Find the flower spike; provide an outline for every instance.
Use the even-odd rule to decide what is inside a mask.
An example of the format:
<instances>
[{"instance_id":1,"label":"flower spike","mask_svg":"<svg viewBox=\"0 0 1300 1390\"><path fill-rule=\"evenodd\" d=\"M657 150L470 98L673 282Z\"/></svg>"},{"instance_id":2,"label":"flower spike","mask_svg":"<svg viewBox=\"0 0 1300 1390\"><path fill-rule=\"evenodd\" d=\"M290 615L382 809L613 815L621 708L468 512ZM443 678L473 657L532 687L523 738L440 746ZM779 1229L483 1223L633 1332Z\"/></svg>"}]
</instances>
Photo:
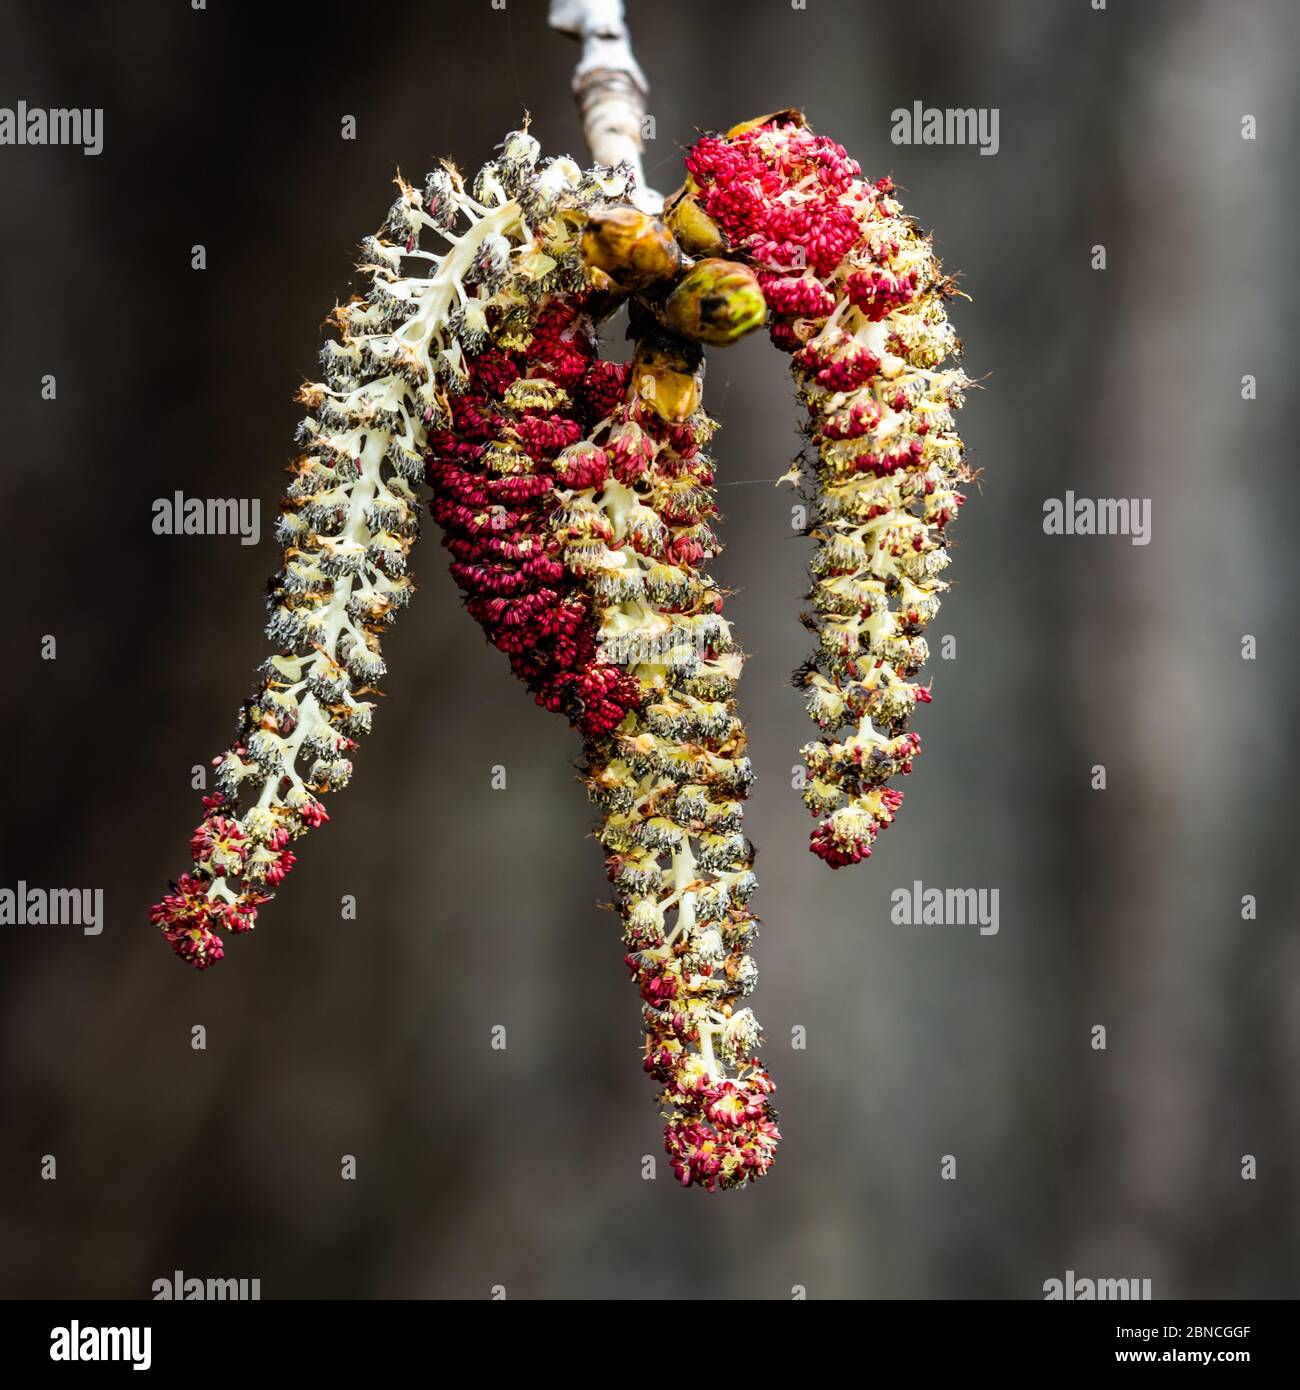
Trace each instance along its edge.
<instances>
[{"instance_id":1,"label":"flower spike","mask_svg":"<svg viewBox=\"0 0 1300 1390\"><path fill-rule=\"evenodd\" d=\"M929 241L902 212L888 177L870 184L840 145L811 131L798 112L784 112L699 141L687 157L688 181L666 210L668 223L694 244L723 248L755 269L769 308L771 340L790 354L814 456L812 537L817 541L807 622L818 646L794 678L823 737L802 749L808 770L803 800L819 821L810 848L834 869L869 857L874 839L899 810L903 794L886 783L911 771L921 740L907 728L915 705L931 701L930 687L917 679L929 653L922 633L939 608L948 558L945 530L966 498L959 488L972 477L953 417L970 382L959 368L943 365L960 347L943 306L956 288L940 269Z\"/></svg>"}]
</instances>

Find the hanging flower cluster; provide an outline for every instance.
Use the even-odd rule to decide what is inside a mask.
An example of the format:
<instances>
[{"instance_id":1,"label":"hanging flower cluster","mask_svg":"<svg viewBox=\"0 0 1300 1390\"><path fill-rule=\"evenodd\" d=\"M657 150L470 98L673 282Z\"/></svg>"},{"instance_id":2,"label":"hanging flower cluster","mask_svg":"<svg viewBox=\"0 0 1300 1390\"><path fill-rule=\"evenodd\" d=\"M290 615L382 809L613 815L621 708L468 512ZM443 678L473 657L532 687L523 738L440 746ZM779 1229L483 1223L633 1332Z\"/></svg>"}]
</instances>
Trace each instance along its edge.
<instances>
[{"instance_id":1,"label":"hanging flower cluster","mask_svg":"<svg viewBox=\"0 0 1300 1390\"><path fill-rule=\"evenodd\" d=\"M757 927L748 905L755 886L753 851L741 831L742 803L753 779L734 696L742 662L722 612L722 595L702 567L719 547L710 523L715 513L712 464L702 451L715 427L699 409L701 354L695 346L633 313L636 344L628 396L594 434L580 464L590 482L565 494L553 518L567 569L583 575L591 590L602 651L635 676L641 697L617 730L587 740L588 787L604 818L599 834L623 923L628 965L643 998L646 1070L661 1084L668 1151L681 1182L735 1187L768 1171L779 1135L768 1098L774 1086L754 1054L760 1028L751 1010L739 1004L755 985L757 971L748 950Z\"/></svg>"},{"instance_id":2,"label":"hanging flower cluster","mask_svg":"<svg viewBox=\"0 0 1300 1390\"><path fill-rule=\"evenodd\" d=\"M751 848L741 832L741 803L753 779L733 695L740 666L717 588L702 568L716 551L712 463L702 451L715 426L701 411L702 351L672 326L688 321L696 338L726 342L764 321L764 305L753 275L741 267L703 262L687 267L663 226L633 209L589 209L582 246L590 286L550 297L523 319L492 321L488 348L469 363L467 386L452 399L448 424L428 436L433 506L469 610L544 706L565 713L584 735L587 787L603 818L599 834L623 924L627 963L642 997L646 1069L660 1084L669 1156L682 1183L734 1187L768 1171L779 1138L769 1079L755 1055L760 1025L742 1001L754 986ZM594 324L632 290L633 360L620 367L598 358Z\"/></svg>"},{"instance_id":3,"label":"hanging flower cluster","mask_svg":"<svg viewBox=\"0 0 1300 1390\"><path fill-rule=\"evenodd\" d=\"M366 239L361 271L370 277L369 293L335 309L332 321L340 336L321 351L324 382L303 387L299 397L310 413L300 426L277 533L284 546L284 565L272 582L268 636L276 649L264 665L260 690L243 708L233 745L215 760L218 791L204 800L205 814L192 839L193 866L153 910L153 919L178 954L202 970L223 957L223 933L245 933L294 864L292 841L329 818L319 797L347 784L355 742L370 729L376 681L385 674L379 636L411 596L406 557L418 530L419 504L412 487L423 477L429 430L449 420L452 400L469 380L468 360L489 343L489 314L529 320L528 299L584 280L575 240L585 207L625 193L625 180L603 183L568 160L550 160L538 171L536 140L519 131L506 140L502 159L482 172L471 194L451 168L431 173L422 191L402 183L383 236ZM419 247L424 229L441 233L450 245L441 255Z\"/></svg>"},{"instance_id":4,"label":"hanging flower cluster","mask_svg":"<svg viewBox=\"0 0 1300 1390\"><path fill-rule=\"evenodd\" d=\"M827 816L813 845L833 865L861 858L901 797L883 784L916 750L905 719L926 690L913 680L926 654L920 631L938 603L943 527L959 504L960 446L950 424L965 378L936 368L953 343L937 298L948 289L884 183L863 186L846 154L787 113L699 142L687 162L691 177L662 222L631 206L630 171L543 160L527 131L513 132L468 189L450 166L401 191L383 232L362 245L369 292L336 309L320 382L300 391L307 410L278 529L285 560L271 587L268 657L191 842L194 863L152 913L175 952L201 970L223 957L225 933L245 933L294 863L293 841L328 818L321 797L345 785L384 670L379 637L412 593L406 558L418 531L417 483L424 480L467 609L542 706L565 715L583 736L584 768L645 1025L644 1069L658 1082L668 1155L682 1184L736 1188L768 1171L779 1139L770 1078L755 1055L761 1029L744 1001L755 985L752 847L742 833L742 805L753 779L734 693L742 662L706 564L717 552L713 464L704 451L716 426L702 411L703 345L727 344L766 321L793 359L819 453L814 604L820 651L801 675L814 715L828 732L857 720L854 735L809 746L809 806ZM600 357L598 323L627 303L633 355L624 365ZM447 250L422 249L423 232L437 233Z\"/></svg>"},{"instance_id":5,"label":"hanging flower cluster","mask_svg":"<svg viewBox=\"0 0 1300 1390\"><path fill-rule=\"evenodd\" d=\"M771 313L771 339L789 353L815 456L812 535L817 541L808 622L818 646L795 678L824 737L806 746L805 803L821 821L811 838L811 849L836 869L868 857L877 834L892 822L903 797L889 781L910 771L921 741L907 726L916 704L930 702L930 688L917 679L929 652L922 632L938 610L946 565L945 529L965 499L959 487L971 477L953 420L969 382L961 370L943 363L960 348L943 306L956 287L943 275L929 241L901 211L889 178L868 184L842 147L808 129L797 112L786 112L699 141L687 157L689 179L667 215L686 246L739 257L755 268Z\"/></svg>"}]
</instances>

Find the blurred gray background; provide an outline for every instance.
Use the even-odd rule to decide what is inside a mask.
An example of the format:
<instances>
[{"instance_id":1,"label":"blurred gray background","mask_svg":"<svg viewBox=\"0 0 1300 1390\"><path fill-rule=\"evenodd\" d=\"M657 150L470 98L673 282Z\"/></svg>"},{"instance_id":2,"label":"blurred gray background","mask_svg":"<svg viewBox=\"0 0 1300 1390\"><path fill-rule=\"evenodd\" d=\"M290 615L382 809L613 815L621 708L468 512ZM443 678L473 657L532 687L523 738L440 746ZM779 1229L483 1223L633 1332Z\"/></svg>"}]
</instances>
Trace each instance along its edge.
<instances>
[{"instance_id":1,"label":"blurred gray background","mask_svg":"<svg viewBox=\"0 0 1300 1390\"><path fill-rule=\"evenodd\" d=\"M810 726L787 679L809 641L797 621L810 545L791 533L789 491L772 489L798 446L786 361L758 338L711 357L709 379L735 631L750 654L741 693L759 779L747 824L760 849L758 996L786 1142L773 1174L749 1192L710 1196L673 1187L639 1050L638 1019L568 726L535 707L461 608L431 523L413 561L421 592L386 644L389 693L348 789L255 933L204 976L181 967L148 923L148 906L182 868L198 805L189 770L224 747L263 651L263 585L278 561L269 530L323 316L348 287L354 244L384 218L395 165L414 178L445 154L472 172L526 108L547 152L579 152L568 82L577 49L547 30L541 2L277 6L5 5L0 104L104 106L105 152L0 147L7 762L0 883L104 888L107 929L0 928L0 1294L145 1297L169 1273L260 1278L266 1296L638 1298L992 1297L1038 1297L1051 1276L1151 1277L1156 1297L1294 1296L1300 1271L1300 934L1297 923L1292 387L1298 13L1284 0L1013 3L630 3L637 53L653 84L652 180L671 190L693 133L796 104L876 175L889 171L974 300L953 310L977 390L960 423L984 482L959 519L950 594L932 631L935 701L914 723L925 743L900 817L868 864L833 875L805 850L811 824L789 781ZM152 535L152 501L174 491L263 498L263 544ZM1065 493L1152 498L1154 541L1043 536L1042 502ZM889 894L912 881L999 889L1001 931L892 925ZM891 145L891 109L914 103L999 108L1001 151Z\"/></svg>"}]
</instances>

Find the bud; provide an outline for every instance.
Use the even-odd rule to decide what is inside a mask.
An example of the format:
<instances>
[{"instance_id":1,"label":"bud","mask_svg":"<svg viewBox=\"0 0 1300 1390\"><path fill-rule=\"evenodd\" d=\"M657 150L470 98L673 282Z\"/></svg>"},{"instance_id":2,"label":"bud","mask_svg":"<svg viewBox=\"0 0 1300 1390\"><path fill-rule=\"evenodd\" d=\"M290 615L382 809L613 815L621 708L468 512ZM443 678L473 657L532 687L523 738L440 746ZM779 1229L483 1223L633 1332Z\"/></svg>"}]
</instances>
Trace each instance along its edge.
<instances>
[{"instance_id":1,"label":"bud","mask_svg":"<svg viewBox=\"0 0 1300 1390\"><path fill-rule=\"evenodd\" d=\"M630 206L611 206L593 210L587 221L581 240L582 256L587 265L606 274L624 290L635 291L675 278L681 267L682 253L664 223Z\"/></svg>"},{"instance_id":2,"label":"bud","mask_svg":"<svg viewBox=\"0 0 1300 1390\"><path fill-rule=\"evenodd\" d=\"M697 257L718 255L728 249L728 242L719 226L703 209L694 194L697 190L692 180L688 180L682 189L671 198L665 209L665 221L679 245L687 255Z\"/></svg>"},{"instance_id":3,"label":"bud","mask_svg":"<svg viewBox=\"0 0 1300 1390\"><path fill-rule=\"evenodd\" d=\"M703 355L698 345L656 328L650 322L640 325L633 319L633 332L641 332L632 361L631 390L666 423L683 423L691 418L700 407Z\"/></svg>"},{"instance_id":4,"label":"bud","mask_svg":"<svg viewBox=\"0 0 1300 1390\"><path fill-rule=\"evenodd\" d=\"M728 345L763 323L766 317L766 303L755 273L739 263L717 258L699 261L678 283L664 306L663 317L666 323L683 336L713 345Z\"/></svg>"}]
</instances>

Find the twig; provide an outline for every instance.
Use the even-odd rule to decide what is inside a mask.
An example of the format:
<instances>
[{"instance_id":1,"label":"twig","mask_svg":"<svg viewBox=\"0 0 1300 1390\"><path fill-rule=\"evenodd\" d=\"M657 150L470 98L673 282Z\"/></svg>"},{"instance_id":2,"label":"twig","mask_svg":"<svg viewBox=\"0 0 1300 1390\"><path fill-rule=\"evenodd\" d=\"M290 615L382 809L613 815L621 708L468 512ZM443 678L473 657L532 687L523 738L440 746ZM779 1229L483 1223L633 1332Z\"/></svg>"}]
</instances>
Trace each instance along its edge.
<instances>
[{"instance_id":1,"label":"twig","mask_svg":"<svg viewBox=\"0 0 1300 1390\"><path fill-rule=\"evenodd\" d=\"M635 176L634 203L645 211L658 212L662 206L662 196L646 186L642 157L643 147L642 123L646 113L648 83L634 56L624 15L623 0L551 0L549 26L582 41L582 53L571 81L588 147L595 162L606 165L630 164Z\"/></svg>"}]
</instances>

